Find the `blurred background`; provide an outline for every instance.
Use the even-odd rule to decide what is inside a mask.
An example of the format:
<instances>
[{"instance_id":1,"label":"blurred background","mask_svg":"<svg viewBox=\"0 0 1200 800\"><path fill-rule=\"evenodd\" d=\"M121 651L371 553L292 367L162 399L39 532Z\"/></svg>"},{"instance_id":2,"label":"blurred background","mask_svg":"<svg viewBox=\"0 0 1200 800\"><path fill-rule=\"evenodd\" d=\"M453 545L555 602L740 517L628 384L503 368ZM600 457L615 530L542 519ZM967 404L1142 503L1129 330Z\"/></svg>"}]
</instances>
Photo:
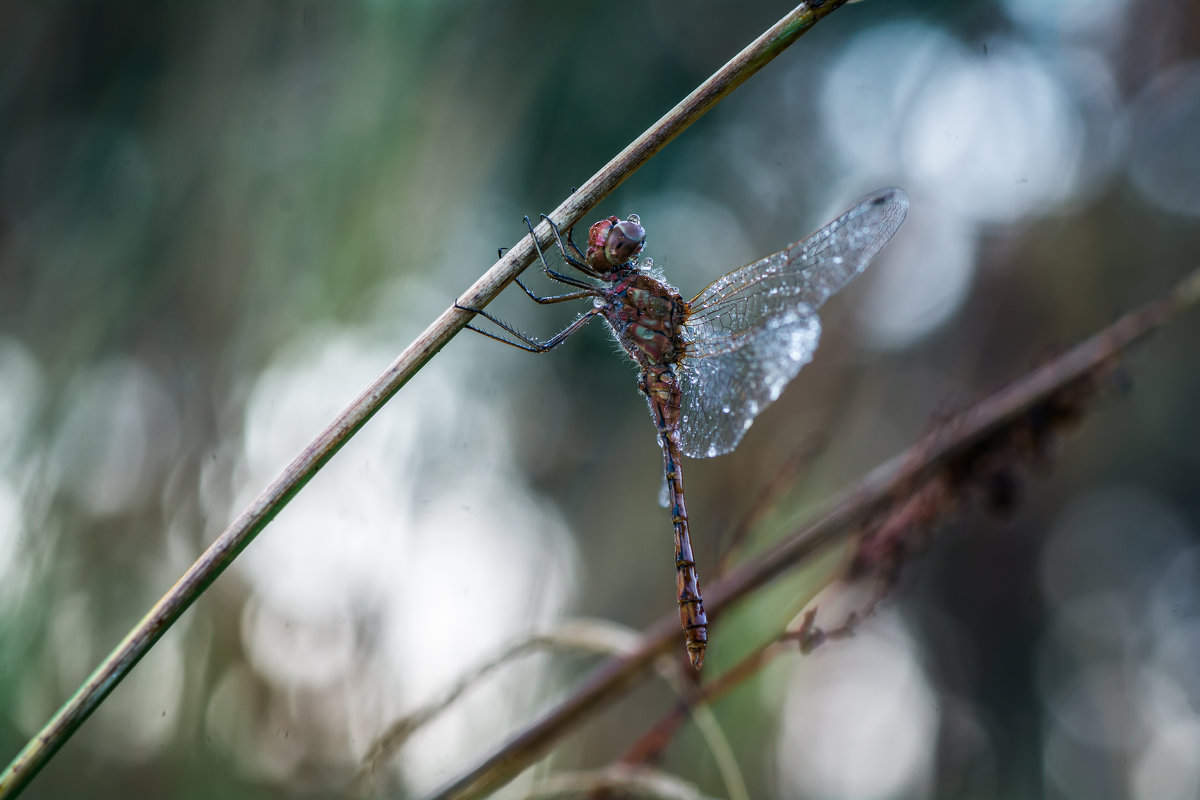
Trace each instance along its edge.
<instances>
[{"instance_id":1,"label":"blurred background","mask_svg":"<svg viewBox=\"0 0 1200 800\"><path fill-rule=\"evenodd\" d=\"M788 3L297 2L158 4L78 1L0 4L0 760L6 763L199 553L307 442L524 231L521 216L547 211L789 7ZM751 550L786 532L866 471L907 446L948 409L961 408L1161 292L1200 261L1200 5L1186 0L886 0L844 6L651 161L599 207L595 215L639 213L649 232L647 252L688 298L717 276L812 232L873 188L902 185L912 198L908 221L869 273L825 307L818 355L730 456L685 464L699 572L711 581L734 526L789 455L822 430L829 445L755 529ZM26 791L28 797L326 797L344 787L375 735L507 644L580 616L638 629L674 610L670 521L657 502L662 462L633 371L597 323L548 356L532 357L471 334L457 336L330 464L173 629ZM1200 317L1175 321L1128 360L1129 391L1108 395L1047 469L1028 476L1007 520L970 512L946 529L854 639L783 659L713 707L751 797L1200 798ZM391 796L417 796L454 777L595 666L595 656L541 653L498 671L404 747L379 780ZM515 798L546 774L610 764L676 700L668 684L651 679L504 791ZM706 679L780 631L815 576L799 573L727 615L713 629ZM705 741L687 726L661 763L715 796L730 796ZM537 336L555 333L580 309L536 306L511 288L491 310Z\"/></svg>"}]
</instances>

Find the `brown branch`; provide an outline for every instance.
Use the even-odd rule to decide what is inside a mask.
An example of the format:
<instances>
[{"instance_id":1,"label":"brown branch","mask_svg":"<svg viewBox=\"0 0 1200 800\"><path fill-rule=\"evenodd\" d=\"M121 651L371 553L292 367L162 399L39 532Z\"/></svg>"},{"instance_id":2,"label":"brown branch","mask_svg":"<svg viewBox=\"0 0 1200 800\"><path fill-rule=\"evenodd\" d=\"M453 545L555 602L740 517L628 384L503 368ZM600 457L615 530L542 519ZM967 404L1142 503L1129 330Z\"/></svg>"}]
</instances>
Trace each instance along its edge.
<instances>
[{"instance_id":1,"label":"brown branch","mask_svg":"<svg viewBox=\"0 0 1200 800\"><path fill-rule=\"evenodd\" d=\"M826 507L815 519L711 586L707 603L710 619L715 619L733 603L764 586L817 553L877 520L890 508L901 508L913 489L988 443L988 438L1049 403L1108 368L1125 349L1169 321L1177 313L1200 302L1200 272L1196 270L1165 295L1124 316L1105 329L942 424L904 452L875 469ZM480 762L430 796L430 800L477 797L496 789L547 751L560 738L583 723L643 677L656 657L679 644L678 617L672 610L646 631L637 650L601 665L575 691Z\"/></svg>"},{"instance_id":2,"label":"brown branch","mask_svg":"<svg viewBox=\"0 0 1200 800\"><path fill-rule=\"evenodd\" d=\"M26 745L0 775L0 800L17 795L170 627L343 445L426 363L466 324L472 314L453 307L445 309L353 403L338 415L228 527L91 674L85 682ZM844 4L847 0L811 0L798 6L732 59L608 163L549 216L560 227L569 228L658 151L825 16ZM477 309L487 304L534 259L534 247L528 235L509 250L459 298L459 304ZM549 243L550 227L544 220L535 231L540 241Z\"/></svg>"}]
</instances>

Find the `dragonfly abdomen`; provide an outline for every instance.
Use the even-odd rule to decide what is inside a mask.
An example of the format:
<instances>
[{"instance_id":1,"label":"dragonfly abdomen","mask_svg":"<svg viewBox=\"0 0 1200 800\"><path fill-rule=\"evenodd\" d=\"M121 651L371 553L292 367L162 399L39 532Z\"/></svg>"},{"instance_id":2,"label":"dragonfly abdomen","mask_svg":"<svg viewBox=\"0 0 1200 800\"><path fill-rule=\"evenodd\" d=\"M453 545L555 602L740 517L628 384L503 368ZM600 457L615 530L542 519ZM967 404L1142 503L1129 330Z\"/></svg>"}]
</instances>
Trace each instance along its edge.
<instances>
[{"instance_id":1,"label":"dragonfly abdomen","mask_svg":"<svg viewBox=\"0 0 1200 800\"><path fill-rule=\"evenodd\" d=\"M707 643L707 619L691 544L680 462L682 457L678 437L681 397L673 370L666 368L647 369L642 373L639 388L646 394L651 413L663 451L665 476L674 532L677 597L681 626L684 630L686 647L692 665L698 669L702 666Z\"/></svg>"}]
</instances>

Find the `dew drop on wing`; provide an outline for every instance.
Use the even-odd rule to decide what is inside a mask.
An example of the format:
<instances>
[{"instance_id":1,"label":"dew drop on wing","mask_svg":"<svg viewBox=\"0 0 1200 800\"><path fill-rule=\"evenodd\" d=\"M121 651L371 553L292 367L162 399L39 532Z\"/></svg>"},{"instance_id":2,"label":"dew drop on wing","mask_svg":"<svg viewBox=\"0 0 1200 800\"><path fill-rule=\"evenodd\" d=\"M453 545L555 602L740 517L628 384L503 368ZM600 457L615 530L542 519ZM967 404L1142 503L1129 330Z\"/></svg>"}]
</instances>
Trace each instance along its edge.
<instances>
[{"instance_id":1,"label":"dew drop on wing","mask_svg":"<svg viewBox=\"0 0 1200 800\"><path fill-rule=\"evenodd\" d=\"M670 506L670 497L666 475L664 474L663 480L660 486L660 490L658 499L660 507L667 508Z\"/></svg>"}]
</instances>

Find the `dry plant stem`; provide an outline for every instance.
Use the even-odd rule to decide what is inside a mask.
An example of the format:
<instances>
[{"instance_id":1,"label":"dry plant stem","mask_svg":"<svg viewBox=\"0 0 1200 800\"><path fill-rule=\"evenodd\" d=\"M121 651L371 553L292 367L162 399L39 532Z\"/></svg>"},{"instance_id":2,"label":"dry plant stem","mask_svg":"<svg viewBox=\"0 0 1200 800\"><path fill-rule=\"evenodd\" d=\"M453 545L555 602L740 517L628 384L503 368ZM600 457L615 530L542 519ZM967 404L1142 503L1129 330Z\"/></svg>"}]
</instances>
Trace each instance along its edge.
<instances>
[{"instance_id":1,"label":"dry plant stem","mask_svg":"<svg viewBox=\"0 0 1200 800\"><path fill-rule=\"evenodd\" d=\"M861 481L831 503L809 523L712 585L707 606L712 619L731 605L827 547L838 543L917 483L1039 403L1116 359L1126 348L1164 324L1180 311L1200 303L1200 269L1188 276L1168 294L1124 316L1105 329L945 423L921 439L903 453L868 473ZM677 616L673 610L648 629L639 648L596 669L574 692L471 769L429 796L429 800L479 797L494 790L535 761L559 739L605 707L646 673L656 656L678 645Z\"/></svg>"},{"instance_id":2,"label":"dry plant stem","mask_svg":"<svg viewBox=\"0 0 1200 800\"><path fill-rule=\"evenodd\" d=\"M283 471L279 477L243 511L97 668L0 775L0 800L17 795L161 636L310 479L449 339L462 329L472 314L452 307L447 309ZM562 228L569 228L672 139L783 50L819 20L844 4L845 0L813 1L798 6L708 79L593 176L549 216ZM460 305L476 308L486 305L535 258L532 241L526 235L459 298ZM535 229L540 241L549 243L550 226L544 221Z\"/></svg>"}]
</instances>

